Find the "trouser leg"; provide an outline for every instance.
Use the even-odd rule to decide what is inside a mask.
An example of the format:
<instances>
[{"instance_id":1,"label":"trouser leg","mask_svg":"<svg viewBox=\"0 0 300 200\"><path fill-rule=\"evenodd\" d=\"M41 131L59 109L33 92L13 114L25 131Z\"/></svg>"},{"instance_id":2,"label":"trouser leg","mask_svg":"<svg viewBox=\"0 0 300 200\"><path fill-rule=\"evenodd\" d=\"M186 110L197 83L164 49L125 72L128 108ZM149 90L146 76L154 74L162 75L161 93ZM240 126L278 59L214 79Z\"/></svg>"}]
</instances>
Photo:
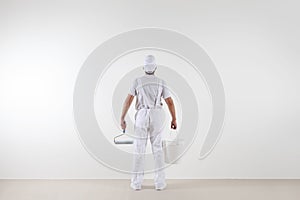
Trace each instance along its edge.
<instances>
[{"instance_id":1,"label":"trouser leg","mask_svg":"<svg viewBox=\"0 0 300 200\"><path fill-rule=\"evenodd\" d=\"M137 137L139 137L134 139L134 149L133 168L133 172L131 180L131 184L132 183L136 185L141 185L143 181L144 174L144 170L145 154L147 142L147 128L135 127L135 136Z\"/></svg>"},{"instance_id":2,"label":"trouser leg","mask_svg":"<svg viewBox=\"0 0 300 200\"><path fill-rule=\"evenodd\" d=\"M155 168L154 175L154 180L155 184L165 183L165 173L163 168L164 166L164 156L163 152L162 147L161 133L154 133L151 137L150 135L150 139L152 146L152 151L154 159L154 170Z\"/></svg>"},{"instance_id":3,"label":"trouser leg","mask_svg":"<svg viewBox=\"0 0 300 200\"><path fill-rule=\"evenodd\" d=\"M165 165L164 159L164 155L162 145L162 135L164 114L162 110L153 110L152 114L150 116L151 120L150 121L150 127L149 132L151 145L152 147L152 151L154 159L155 174L154 175L154 183L157 185L161 184L165 184L165 180L164 163Z\"/></svg>"}]
</instances>

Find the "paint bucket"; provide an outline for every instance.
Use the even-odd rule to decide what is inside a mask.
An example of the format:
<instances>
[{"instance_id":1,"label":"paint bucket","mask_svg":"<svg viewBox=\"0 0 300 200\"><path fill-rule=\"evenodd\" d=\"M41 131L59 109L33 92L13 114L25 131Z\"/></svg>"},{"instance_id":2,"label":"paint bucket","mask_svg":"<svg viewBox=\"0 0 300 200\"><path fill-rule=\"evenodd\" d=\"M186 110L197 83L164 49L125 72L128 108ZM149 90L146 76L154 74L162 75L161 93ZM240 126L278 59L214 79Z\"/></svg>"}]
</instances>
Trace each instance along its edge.
<instances>
[{"instance_id":1,"label":"paint bucket","mask_svg":"<svg viewBox=\"0 0 300 200\"><path fill-rule=\"evenodd\" d=\"M180 157L183 152L184 148L184 139L178 137L178 134L177 134L175 139L173 140L164 140L162 141L162 145L164 153L165 163L172 164L176 164L180 163Z\"/></svg>"}]
</instances>

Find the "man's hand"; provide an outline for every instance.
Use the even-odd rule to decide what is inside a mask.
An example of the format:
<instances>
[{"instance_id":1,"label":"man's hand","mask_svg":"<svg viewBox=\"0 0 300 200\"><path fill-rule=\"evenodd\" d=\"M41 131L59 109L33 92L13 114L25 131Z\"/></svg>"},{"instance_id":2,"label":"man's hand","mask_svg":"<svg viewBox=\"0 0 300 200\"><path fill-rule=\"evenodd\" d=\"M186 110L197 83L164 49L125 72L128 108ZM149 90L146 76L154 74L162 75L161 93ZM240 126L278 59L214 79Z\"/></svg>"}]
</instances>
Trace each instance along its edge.
<instances>
[{"instance_id":1,"label":"man's hand","mask_svg":"<svg viewBox=\"0 0 300 200\"><path fill-rule=\"evenodd\" d=\"M176 120L172 120L171 123L171 129L176 129L177 128L177 124Z\"/></svg>"},{"instance_id":2,"label":"man's hand","mask_svg":"<svg viewBox=\"0 0 300 200\"><path fill-rule=\"evenodd\" d=\"M125 130L126 128L126 121L123 119L121 119L121 126L122 130Z\"/></svg>"}]
</instances>

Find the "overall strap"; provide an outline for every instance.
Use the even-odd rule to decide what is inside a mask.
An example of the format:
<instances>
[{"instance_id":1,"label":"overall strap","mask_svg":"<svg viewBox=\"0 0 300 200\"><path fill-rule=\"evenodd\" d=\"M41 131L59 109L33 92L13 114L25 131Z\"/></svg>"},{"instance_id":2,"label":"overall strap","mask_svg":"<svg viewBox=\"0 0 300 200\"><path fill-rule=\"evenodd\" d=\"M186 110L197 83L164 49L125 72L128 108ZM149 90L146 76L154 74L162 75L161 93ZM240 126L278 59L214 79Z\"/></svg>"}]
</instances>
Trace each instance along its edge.
<instances>
[{"instance_id":1,"label":"overall strap","mask_svg":"<svg viewBox=\"0 0 300 200\"><path fill-rule=\"evenodd\" d=\"M146 94L144 90L142 82L140 78L137 79L138 83L139 88L140 86L140 91L142 95L142 101L144 102L141 102L143 106L149 105L149 103L146 97Z\"/></svg>"},{"instance_id":2,"label":"overall strap","mask_svg":"<svg viewBox=\"0 0 300 200\"><path fill-rule=\"evenodd\" d=\"M139 88L140 86L140 91L142 95L142 101L144 102L142 102L144 106L148 106L151 105L147 98L146 99L146 94L142 84L142 82L140 78L137 79L138 83ZM157 87L157 89L154 102L154 107L161 106L159 99L160 101L160 93L161 83L162 81L160 80L158 81L156 81ZM149 108L153 108L152 106L150 107L146 107Z\"/></svg>"},{"instance_id":3,"label":"overall strap","mask_svg":"<svg viewBox=\"0 0 300 200\"><path fill-rule=\"evenodd\" d=\"M161 92L160 94L160 89L162 86L162 82L160 79L159 82L156 84L158 85L157 90L157 95L156 96L154 105L157 106L161 106L160 102L160 98Z\"/></svg>"}]
</instances>

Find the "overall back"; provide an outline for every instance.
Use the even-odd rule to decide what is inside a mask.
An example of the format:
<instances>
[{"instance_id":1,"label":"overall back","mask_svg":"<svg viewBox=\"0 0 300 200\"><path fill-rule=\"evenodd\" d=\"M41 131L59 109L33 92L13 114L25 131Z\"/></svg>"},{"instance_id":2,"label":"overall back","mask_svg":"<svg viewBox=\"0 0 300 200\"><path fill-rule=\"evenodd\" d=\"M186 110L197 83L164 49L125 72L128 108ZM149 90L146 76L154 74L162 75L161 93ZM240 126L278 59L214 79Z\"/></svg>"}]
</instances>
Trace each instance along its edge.
<instances>
[{"instance_id":1,"label":"overall back","mask_svg":"<svg viewBox=\"0 0 300 200\"><path fill-rule=\"evenodd\" d=\"M162 188L166 186L165 179L165 173L163 169L164 165L164 156L162 146L162 135L163 127L165 119L165 114L163 109L161 109L163 105L160 98L167 98L171 96L166 86L165 81L159 78L154 75L149 75L147 74L143 76L135 79L129 92L136 97L136 103L135 107L137 111L135 115L134 133L136 138L134 141L134 152L133 175L131 179L131 186L134 188L139 188L143 182L144 170L143 172L144 164L144 155L146 150L147 140L149 137L150 139L155 166L155 173L154 180L156 188Z\"/></svg>"}]
</instances>

